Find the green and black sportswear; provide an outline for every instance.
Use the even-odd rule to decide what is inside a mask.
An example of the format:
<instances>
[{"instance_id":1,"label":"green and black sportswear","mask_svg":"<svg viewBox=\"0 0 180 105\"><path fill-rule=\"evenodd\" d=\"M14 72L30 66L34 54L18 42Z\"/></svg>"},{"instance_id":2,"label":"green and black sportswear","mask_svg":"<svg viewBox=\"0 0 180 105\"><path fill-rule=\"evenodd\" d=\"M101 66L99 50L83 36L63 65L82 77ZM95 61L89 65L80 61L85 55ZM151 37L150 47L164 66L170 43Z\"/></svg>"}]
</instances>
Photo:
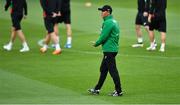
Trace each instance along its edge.
<instances>
[{"instance_id":1,"label":"green and black sportswear","mask_svg":"<svg viewBox=\"0 0 180 105\"><path fill-rule=\"evenodd\" d=\"M118 52L119 46L119 35L120 31L118 22L115 20L114 20L112 15L111 15L104 17L104 21L102 26L102 30L100 35L94 46L97 47L97 46L102 45L102 48L103 52Z\"/></svg>"}]
</instances>

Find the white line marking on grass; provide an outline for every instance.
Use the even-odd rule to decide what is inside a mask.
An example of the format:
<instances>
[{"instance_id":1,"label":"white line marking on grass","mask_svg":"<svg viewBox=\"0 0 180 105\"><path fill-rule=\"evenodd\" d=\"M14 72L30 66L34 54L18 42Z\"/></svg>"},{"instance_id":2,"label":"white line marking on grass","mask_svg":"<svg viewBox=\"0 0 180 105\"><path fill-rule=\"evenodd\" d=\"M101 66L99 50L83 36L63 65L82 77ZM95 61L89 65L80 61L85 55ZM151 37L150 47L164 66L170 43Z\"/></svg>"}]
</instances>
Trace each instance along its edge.
<instances>
[{"instance_id":1,"label":"white line marking on grass","mask_svg":"<svg viewBox=\"0 0 180 105\"><path fill-rule=\"evenodd\" d=\"M146 55L142 56L143 55L137 55L123 54L119 53L121 54L118 54L118 56L129 57L145 58L149 58L162 59L169 59L176 60L180 60L180 57L176 56L171 57L165 56L150 56ZM85 54L98 55L102 54L102 52L98 52L88 51L77 50L67 49L63 49L64 51L78 53Z\"/></svg>"}]
</instances>

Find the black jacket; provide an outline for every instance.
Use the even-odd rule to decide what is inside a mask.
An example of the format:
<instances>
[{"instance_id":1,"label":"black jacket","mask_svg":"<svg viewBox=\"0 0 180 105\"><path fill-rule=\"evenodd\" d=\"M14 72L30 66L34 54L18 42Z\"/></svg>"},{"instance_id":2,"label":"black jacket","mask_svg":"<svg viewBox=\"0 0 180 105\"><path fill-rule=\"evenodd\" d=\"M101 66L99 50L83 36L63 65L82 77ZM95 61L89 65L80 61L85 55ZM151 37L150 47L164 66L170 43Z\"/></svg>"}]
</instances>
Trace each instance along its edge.
<instances>
[{"instance_id":1,"label":"black jacket","mask_svg":"<svg viewBox=\"0 0 180 105\"><path fill-rule=\"evenodd\" d=\"M158 18L165 17L166 14L167 0L150 0L150 14L152 14L156 17Z\"/></svg>"},{"instance_id":2,"label":"black jacket","mask_svg":"<svg viewBox=\"0 0 180 105\"><path fill-rule=\"evenodd\" d=\"M149 12L149 7L150 1L148 0L137 0L138 2L138 12L142 13L145 12Z\"/></svg>"},{"instance_id":3,"label":"black jacket","mask_svg":"<svg viewBox=\"0 0 180 105\"><path fill-rule=\"evenodd\" d=\"M51 16L53 12L58 13L60 10L61 12L61 1L63 0L40 0L41 5L46 16Z\"/></svg>"},{"instance_id":4,"label":"black jacket","mask_svg":"<svg viewBox=\"0 0 180 105\"><path fill-rule=\"evenodd\" d=\"M6 4L4 8L5 8L6 12L11 4L12 5L12 9L11 14L15 14L22 15L24 14L27 15L27 4L26 0L6 0Z\"/></svg>"}]
</instances>

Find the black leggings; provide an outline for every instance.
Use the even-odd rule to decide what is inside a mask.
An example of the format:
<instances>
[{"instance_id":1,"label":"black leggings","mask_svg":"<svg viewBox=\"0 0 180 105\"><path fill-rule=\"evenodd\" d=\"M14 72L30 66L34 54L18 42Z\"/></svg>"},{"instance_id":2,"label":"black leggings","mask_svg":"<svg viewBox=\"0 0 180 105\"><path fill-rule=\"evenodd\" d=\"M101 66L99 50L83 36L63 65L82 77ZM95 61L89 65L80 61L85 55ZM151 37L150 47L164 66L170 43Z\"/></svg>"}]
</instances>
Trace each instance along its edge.
<instances>
[{"instance_id":1,"label":"black leggings","mask_svg":"<svg viewBox=\"0 0 180 105\"><path fill-rule=\"evenodd\" d=\"M108 70L112 78L115 85L115 89L117 92L121 92L122 90L121 91L121 86L119 74L117 69L116 64L115 58L117 54L117 52L104 52L104 56L101 64L100 71L100 75L98 83L95 88L96 90L101 89L102 86L107 76Z\"/></svg>"}]
</instances>

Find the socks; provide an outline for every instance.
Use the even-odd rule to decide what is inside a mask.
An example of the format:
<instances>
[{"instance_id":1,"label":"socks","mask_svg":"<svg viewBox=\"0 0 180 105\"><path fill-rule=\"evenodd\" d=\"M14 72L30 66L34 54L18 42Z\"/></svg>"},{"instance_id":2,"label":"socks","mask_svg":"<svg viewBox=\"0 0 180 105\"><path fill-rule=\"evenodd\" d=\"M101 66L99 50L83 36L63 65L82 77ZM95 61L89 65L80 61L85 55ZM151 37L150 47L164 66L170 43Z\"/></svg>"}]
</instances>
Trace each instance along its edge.
<instances>
[{"instance_id":1,"label":"socks","mask_svg":"<svg viewBox=\"0 0 180 105\"><path fill-rule=\"evenodd\" d=\"M67 37L67 44L71 44L72 41L72 37Z\"/></svg>"},{"instance_id":2,"label":"socks","mask_svg":"<svg viewBox=\"0 0 180 105\"><path fill-rule=\"evenodd\" d=\"M44 43L43 48L47 49L49 47L47 46L49 45L45 44Z\"/></svg>"},{"instance_id":3,"label":"socks","mask_svg":"<svg viewBox=\"0 0 180 105\"><path fill-rule=\"evenodd\" d=\"M13 44L11 40L8 44L8 45L12 46Z\"/></svg>"},{"instance_id":4,"label":"socks","mask_svg":"<svg viewBox=\"0 0 180 105\"><path fill-rule=\"evenodd\" d=\"M159 48L164 49L165 47L165 43L161 43L161 47Z\"/></svg>"},{"instance_id":5,"label":"socks","mask_svg":"<svg viewBox=\"0 0 180 105\"><path fill-rule=\"evenodd\" d=\"M156 40L154 39L153 43L156 43Z\"/></svg>"},{"instance_id":6,"label":"socks","mask_svg":"<svg viewBox=\"0 0 180 105\"><path fill-rule=\"evenodd\" d=\"M151 42L150 46L153 47L155 47L154 42Z\"/></svg>"},{"instance_id":7,"label":"socks","mask_svg":"<svg viewBox=\"0 0 180 105\"><path fill-rule=\"evenodd\" d=\"M138 37L138 43L143 43L143 38L142 37Z\"/></svg>"},{"instance_id":8,"label":"socks","mask_svg":"<svg viewBox=\"0 0 180 105\"><path fill-rule=\"evenodd\" d=\"M61 49L59 44L55 44L55 48L56 50L60 50Z\"/></svg>"},{"instance_id":9,"label":"socks","mask_svg":"<svg viewBox=\"0 0 180 105\"><path fill-rule=\"evenodd\" d=\"M25 42L22 43L23 47L28 47L27 43Z\"/></svg>"}]
</instances>

